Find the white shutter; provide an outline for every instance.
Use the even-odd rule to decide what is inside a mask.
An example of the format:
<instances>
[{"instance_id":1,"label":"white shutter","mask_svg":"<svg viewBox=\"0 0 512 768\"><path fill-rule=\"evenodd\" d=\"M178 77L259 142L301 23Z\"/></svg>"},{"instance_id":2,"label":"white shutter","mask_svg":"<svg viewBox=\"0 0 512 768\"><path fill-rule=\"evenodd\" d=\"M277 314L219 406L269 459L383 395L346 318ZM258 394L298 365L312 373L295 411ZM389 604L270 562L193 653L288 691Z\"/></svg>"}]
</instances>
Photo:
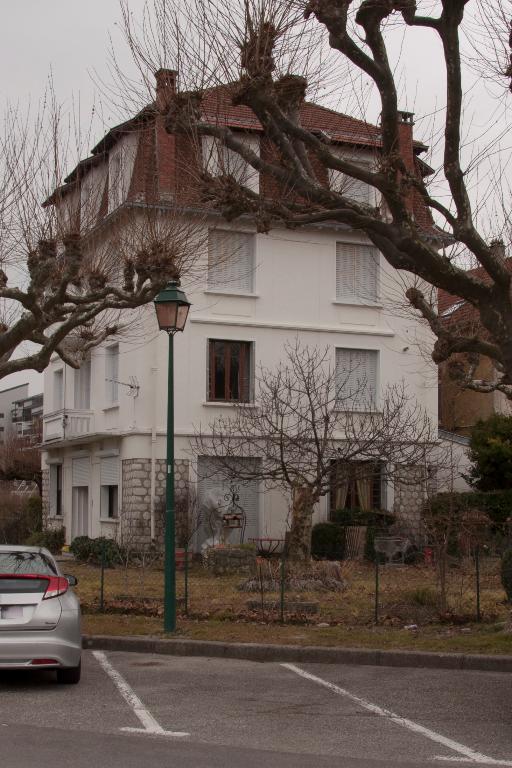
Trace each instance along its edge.
<instances>
[{"instance_id":1,"label":"white shutter","mask_svg":"<svg viewBox=\"0 0 512 768\"><path fill-rule=\"evenodd\" d=\"M208 288L232 292L242 292L251 293L253 289L254 259L254 235L246 233L223 230L210 230L208 238Z\"/></svg>"},{"instance_id":2,"label":"white shutter","mask_svg":"<svg viewBox=\"0 0 512 768\"><path fill-rule=\"evenodd\" d=\"M100 464L100 485L118 485L119 479L119 456L114 456L112 457L106 457L101 459Z\"/></svg>"},{"instance_id":3,"label":"white shutter","mask_svg":"<svg viewBox=\"0 0 512 768\"><path fill-rule=\"evenodd\" d=\"M117 344L105 348L105 374L106 396L106 400L108 404L113 404L118 402L118 388L119 366L119 345Z\"/></svg>"},{"instance_id":4,"label":"white shutter","mask_svg":"<svg viewBox=\"0 0 512 768\"><path fill-rule=\"evenodd\" d=\"M375 205L375 191L373 187L364 182L354 178L334 169L329 169L329 185L330 189L339 193L348 199L367 205ZM340 148L332 148L333 154L340 158L350 162L365 170L372 171L372 164L368 159L348 154Z\"/></svg>"},{"instance_id":5,"label":"white shutter","mask_svg":"<svg viewBox=\"0 0 512 768\"><path fill-rule=\"evenodd\" d=\"M84 457L82 458L77 458L72 460L72 486L89 486L90 468L90 461L89 457Z\"/></svg>"},{"instance_id":6,"label":"white shutter","mask_svg":"<svg viewBox=\"0 0 512 768\"><path fill-rule=\"evenodd\" d=\"M74 371L74 405L75 409L84 409L86 410L90 408L91 371L91 362L89 358L83 362L80 369Z\"/></svg>"},{"instance_id":7,"label":"white shutter","mask_svg":"<svg viewBox=\"0 0 512 768\"><path fill-rule=\"evenodd\" d=\"M336 242L336 296L337 300L366 304L373 304L378 301L379 285L379 251L371 246L347 243Z\"/></svg>"},{"instance_id":8,"label":"white shutter","mask_svg":"<svg viewBox=\"0 0 512 768\"><path fill-rule=\"evenodd\" d=\"M344 410L371 410L376 407L377 383L378 351L373 350L351 349L339 348L336 352L336 398L338 407Z\"/></svg>"},{"instance_id":9,"label":"white shutter","mask_svg":"<svg viewBox=\"0 0 512 768\"><path fill-rule=\"evenodd\" d=\"M230 480L225 477L221 471L219 461L213 457L198 457L198 502L202 524L199 531L198 540L198 545L211 536L211 530L207 523L207 512L206 505L212 499L220 499L225 511L230 501L223 498L229 493ZM252 538L258 537L260 528L259 521L259 498L258 481L254 480L246 484L237 483L235 476L234 484L238 486L239 501L237 502L242 508L245 514L246 524L244 534L244 541L247 542ZM240 529L233 529L230 535L230 541L235 544L240 542ZM258 459L233 459L233 466L236 473L236 462L249 462L254 463Z\"/></svg>"},{"instance_id":10,"label":"white shutter","mask_svg":"<svg viewBox=\"0 0 512 768\"><path fill-rule=\"evenodd\" d=\"M63 408L64 398L64 386L63 369L58 369L60 370L54 371L53 378L53 402L54 410L59 410Z\"/></svg>"}]
</instances>

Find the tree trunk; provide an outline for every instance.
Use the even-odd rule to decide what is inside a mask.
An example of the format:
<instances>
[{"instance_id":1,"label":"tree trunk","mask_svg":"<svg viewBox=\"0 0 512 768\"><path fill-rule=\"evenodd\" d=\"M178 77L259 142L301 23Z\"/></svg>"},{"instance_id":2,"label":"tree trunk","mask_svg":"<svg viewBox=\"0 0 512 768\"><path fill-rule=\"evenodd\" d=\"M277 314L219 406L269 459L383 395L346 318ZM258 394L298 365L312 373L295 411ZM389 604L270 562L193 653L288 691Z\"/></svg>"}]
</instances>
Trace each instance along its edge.
<instances>
[{"instance_id":1,"label":"tree trunk","mask_svg":"<svg viewBox=\"0 0 512 768\"><path fill-rule=\"evenodd\" d=\"M288 544L288 559L296 561L309 562L311 555L311 534L313 507L316 500L310 488L302 486L292 488L292 505L291 526Z\"/></svg>"}]
</instances>

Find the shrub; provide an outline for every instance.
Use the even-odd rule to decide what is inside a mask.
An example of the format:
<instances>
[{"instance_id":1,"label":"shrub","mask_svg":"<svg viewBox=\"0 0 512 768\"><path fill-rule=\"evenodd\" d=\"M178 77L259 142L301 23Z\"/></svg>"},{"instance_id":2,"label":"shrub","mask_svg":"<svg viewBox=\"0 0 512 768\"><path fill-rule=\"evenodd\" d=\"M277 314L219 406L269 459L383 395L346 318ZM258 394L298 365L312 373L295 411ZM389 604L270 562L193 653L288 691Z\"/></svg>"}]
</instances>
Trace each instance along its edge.
<instances>
[{"instance_id":1,"label":"shrub","mask_svg":"<svg viewBox=\"0 0 512 768\"><path fill-rule=\"evenodd\" d=\"M65 527L53 529L47 529L43 531L34 532L26 539L25 543L29 546L38 546L47 548L52 554L59 554L61 551L65 543Z\"/></svg>"},{"instance_id":2,"label":"shrub","mask_svg":"<svg viewBox=\"0 0 512 768\"><path fill-rule=\"evenodd\" d=\"M436 591L429 587L417 587L417 588L406 593L404 596L406 602L412 604L424 607L436 607L438 603L438 597Z\"/></svg>"},{"instance_id":3,"label":"shrub","mask_svg":"<svg viewBox=\"0 0 512 768\"><path fill-rule=\"evenodd\" d=\"M70 545L70 551L78 561L88 562L90 556L92 551L92 539L87 536L79 536L74 538Z\"/></svg>"},{"instance_id":4,"label":"shrub","mask_svg":"<svg viewBox=\"0 0 512 768\"><path fill-rule=\"evenodd\" d=\"M92 538L85 536L79 536L74 539L70 546L70 550L77 560L90 563L96 565L101 565L103 560L105 567L112 567L121 562L122 554L120 546L112 539L104 537Z\"/></svg>"},{"instance_id":5,"label":"shrub","mask_svg":"<svg viewBox=\"0 0 512 768\"><path fill-rule=\"evenodd\" d=\"M313 526L312 533L311 551L313 557L317 559L338 560L343 559L345 546L345 535L344 528L340 525L336 523L319 523Z\"/></svg>"},{"instance_id":6,"label":"shrub","mask_svg":"<svg viewBox=\"0 0 512 768\"><path fill-rule=\"evenodd\" d=\"M501 564L501 581L509 602L512 601L512 549L507 549L503 554Z\"/></svg>"}]
</instances>

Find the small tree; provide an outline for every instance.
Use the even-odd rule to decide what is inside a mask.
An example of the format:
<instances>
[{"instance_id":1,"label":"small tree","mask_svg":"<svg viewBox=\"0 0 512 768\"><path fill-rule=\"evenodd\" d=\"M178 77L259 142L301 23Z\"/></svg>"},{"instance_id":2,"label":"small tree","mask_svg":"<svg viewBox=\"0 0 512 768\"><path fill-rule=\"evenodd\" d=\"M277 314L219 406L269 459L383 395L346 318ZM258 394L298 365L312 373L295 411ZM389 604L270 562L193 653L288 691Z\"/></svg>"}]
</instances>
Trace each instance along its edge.
<instances>
[{"instance_id":1,"label":"small tree","mask_svg":"<svg viewBox=\"0 0 512 768\"><path fill-rule=\"evenodd\" d=\"M195 455L210 455L217 459L221 472L242 482L259 479L269 487L284 487L290 495L291 515L289 557L298 560L309 560L310 552L312 514L319 499L347 483L353 462L358 463L359 482L374 476L377 466L389 477L395 465L421 465L434 441L432 426L427 415L411 398L402 384L385 388L379 403L371 401L366 380L355 362L348 369L336 371L329 363L330 350L304 347L297 341L285 347L284 360L272 371L261 365L257 373L255 405L239 403L230 416L216 418L207 431L199 431L192 443ZM258 459L250 462L235 459Z\"/></svg>"}]
</instances>

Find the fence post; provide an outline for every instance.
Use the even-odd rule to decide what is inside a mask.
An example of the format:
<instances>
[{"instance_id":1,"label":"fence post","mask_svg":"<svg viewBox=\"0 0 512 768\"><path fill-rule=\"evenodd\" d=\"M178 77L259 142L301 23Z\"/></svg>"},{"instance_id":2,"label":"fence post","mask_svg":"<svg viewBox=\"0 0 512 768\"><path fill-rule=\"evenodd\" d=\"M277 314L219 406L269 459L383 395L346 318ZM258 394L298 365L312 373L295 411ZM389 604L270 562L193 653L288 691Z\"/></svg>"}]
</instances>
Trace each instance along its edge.
<instances>
[{"instance_id":1,"label":"fence post","mask_svg":"<svg viewBox=\"0 0 512 768\"><path fill-rule=\"evenodd\" d=\"M379 621L379 553L375 551L375 625L378 625Z\"/></svg>"},{"instance_id":2,"label":"fence post","mask_svg":"<svg viewBox=\"0 0 512 768\"><path fill-rule=\"evenodd\" d=\"M103 613L104 611L104 583L105 561L105 541L103 538L101 549L101 566L100 589L100 612Z\"/></svg>"},{"instance_id":3,"label":"fence post","mask_svg":"<svg viewBox=\"0 0 512 768\"><path fill-rule=\"evenodd\" d=\"M479 548L479 544L477 544L475 550L475 560L476 582L476 602L477 622L481 622L481 616L480 593L480 567Z\"/></svg>"},{"instance_id":4,"label":"fence post","mask_svg":"<svg viewBox=\"0 0 512 768\"><path fill-rule=\"evenodd\" d=\"M188 540L185 543L185 562L184 585L184 612L187 617L188 615L188 582L189 568L188 547L189 543Z\"/></svg>"},{"instance_id":5,"label":"fence post","mask_svg":"<svg viewBox=\"0 0 512 768\"><path fill-rule=\"evenodd\" d=\"M284 624L284 615L285 593L285 588L286 568L285 570L286 561L285 548L283 548L280 566L280 620L281 624Z\"/></svg>"}]
</instances>

